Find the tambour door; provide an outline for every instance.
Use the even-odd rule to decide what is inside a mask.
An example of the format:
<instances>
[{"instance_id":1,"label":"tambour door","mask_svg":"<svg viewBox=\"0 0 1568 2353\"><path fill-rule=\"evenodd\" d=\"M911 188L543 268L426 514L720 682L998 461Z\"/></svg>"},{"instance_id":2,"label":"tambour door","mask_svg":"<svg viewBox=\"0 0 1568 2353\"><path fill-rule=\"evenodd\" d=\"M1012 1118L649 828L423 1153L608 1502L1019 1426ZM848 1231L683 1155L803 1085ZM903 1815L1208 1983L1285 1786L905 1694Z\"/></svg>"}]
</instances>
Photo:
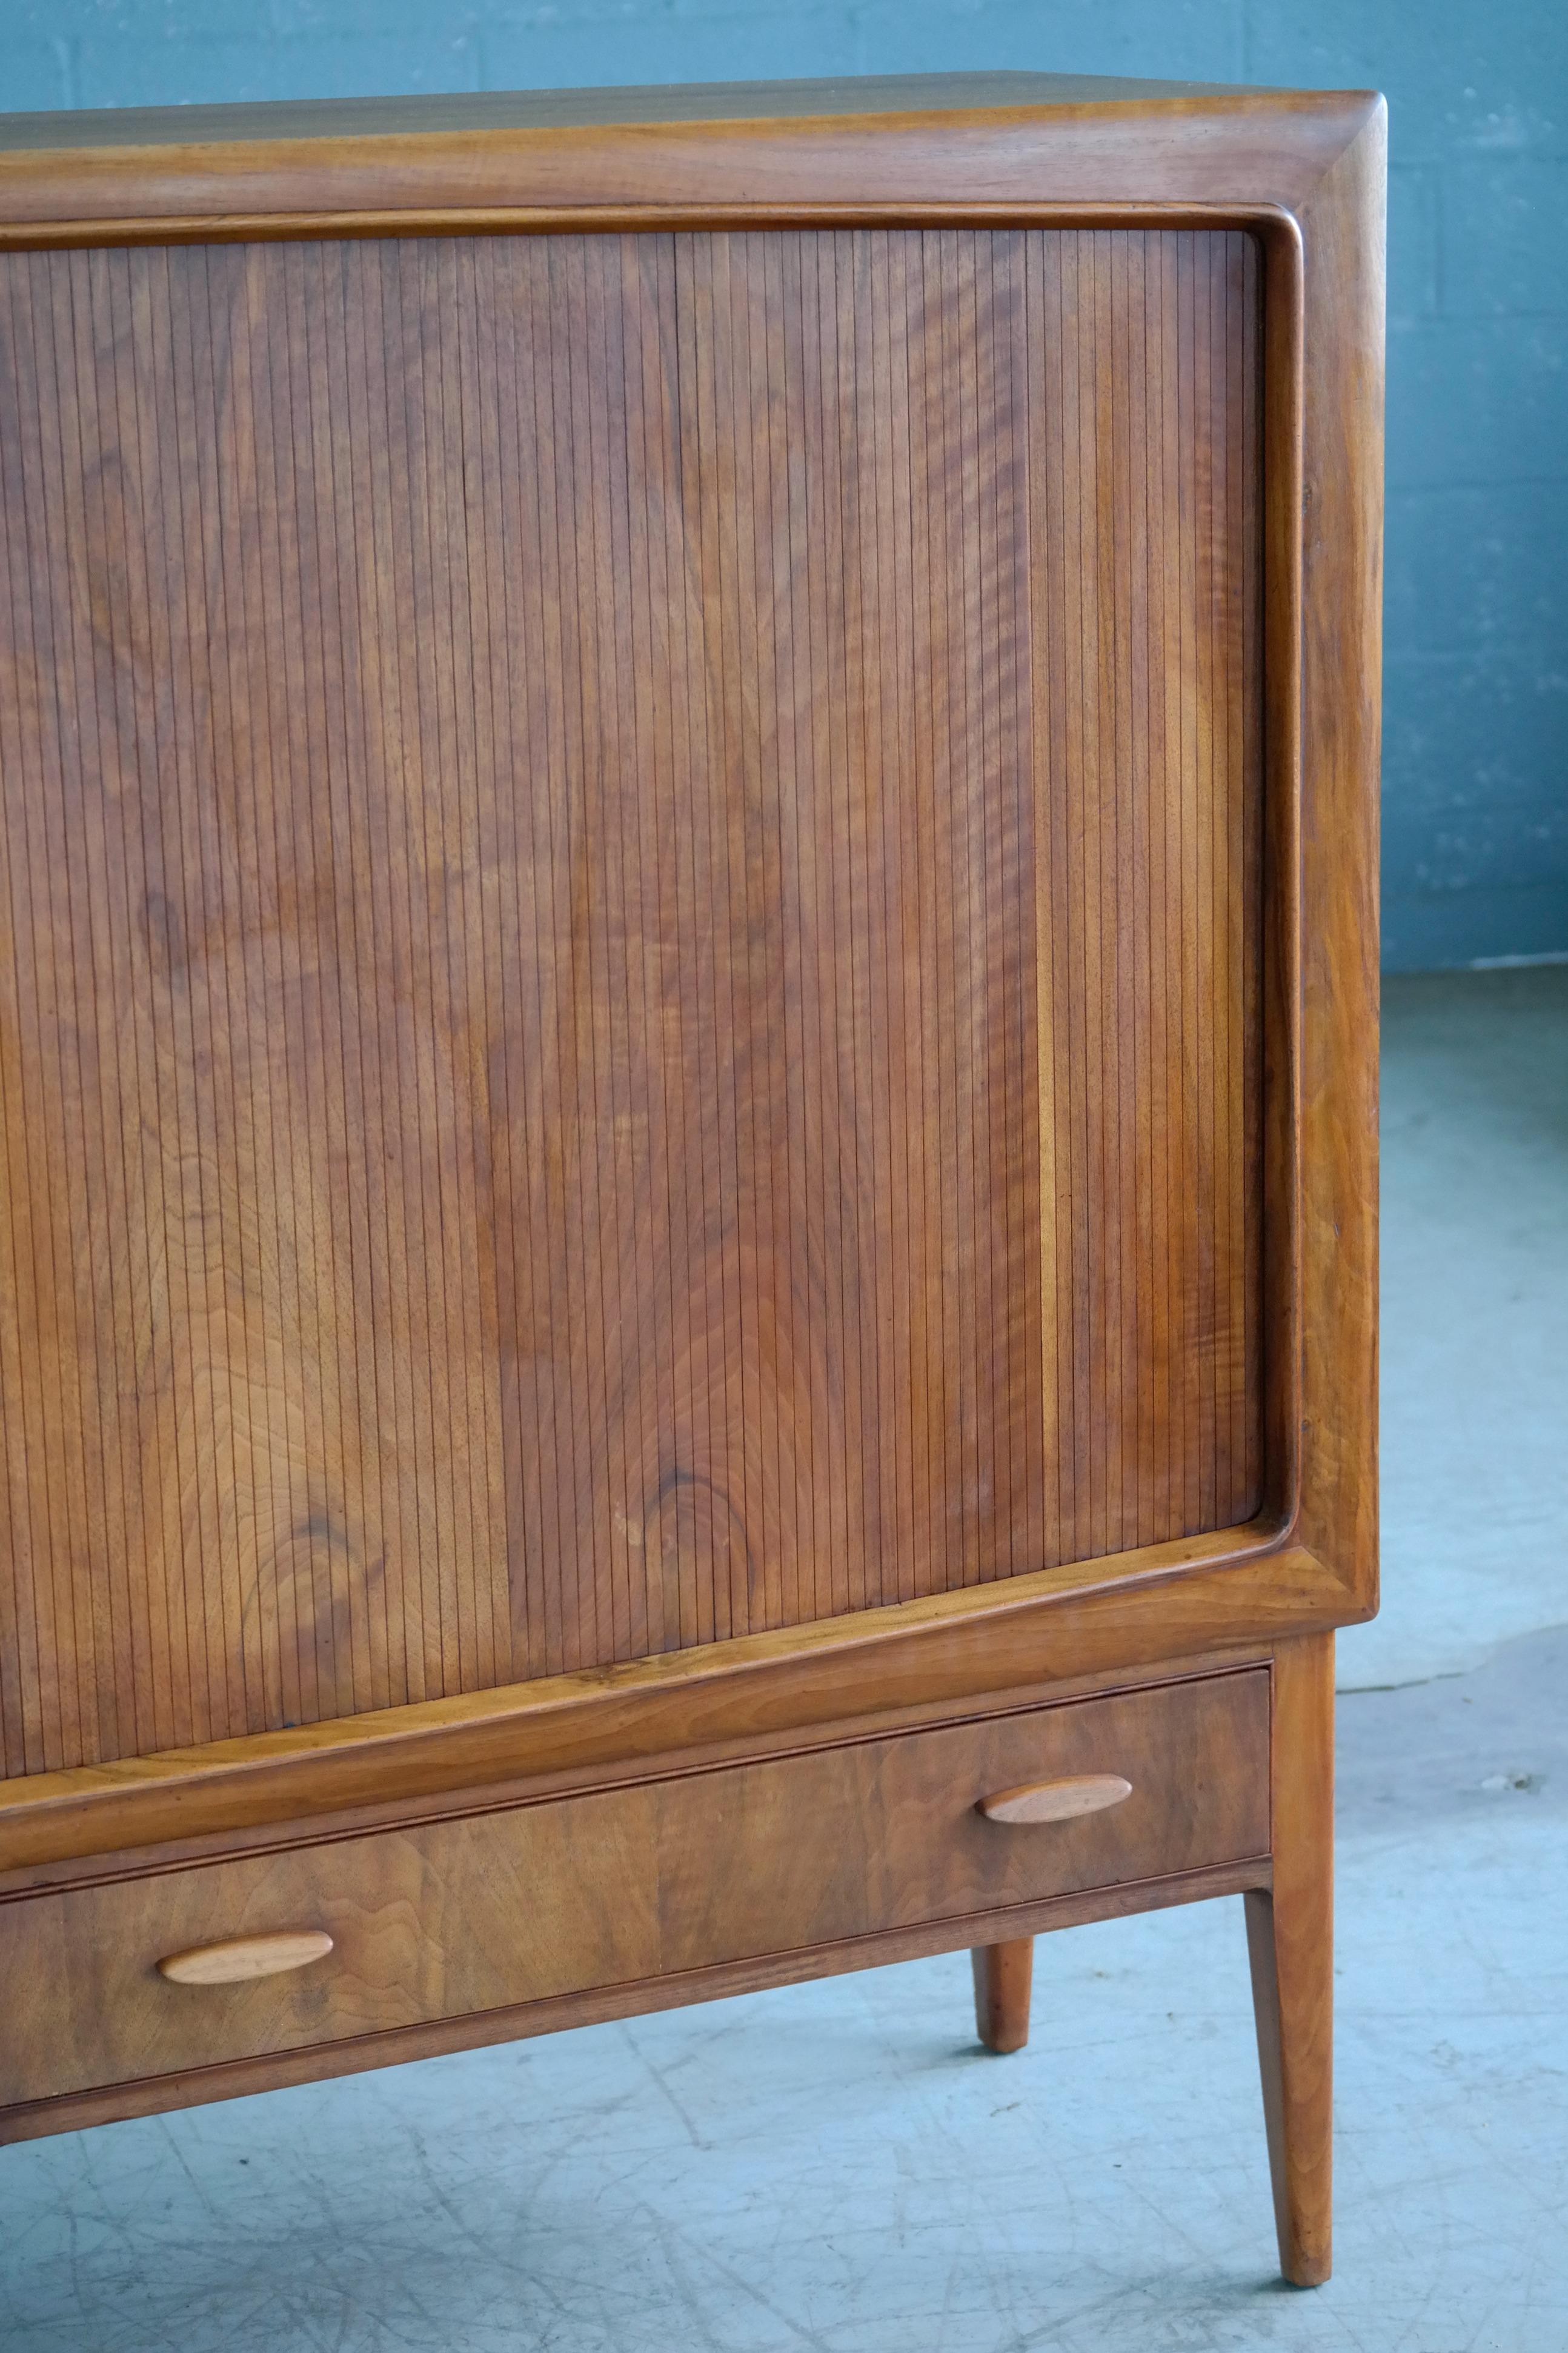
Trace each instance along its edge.
<instances>
[{"instance_id":1,"label":"tambour door","mask_svg":"<svg viewBox=\"0 0 1568 2353\"><path fill-rule=\"evenodd\" d=\"M197 243L0 254L0 1737L7 1774L116 1758L814 1621L1247 1521L1260 1498L1260 271L1242 229L948 227Z\"/></svg>"}]
</instances>

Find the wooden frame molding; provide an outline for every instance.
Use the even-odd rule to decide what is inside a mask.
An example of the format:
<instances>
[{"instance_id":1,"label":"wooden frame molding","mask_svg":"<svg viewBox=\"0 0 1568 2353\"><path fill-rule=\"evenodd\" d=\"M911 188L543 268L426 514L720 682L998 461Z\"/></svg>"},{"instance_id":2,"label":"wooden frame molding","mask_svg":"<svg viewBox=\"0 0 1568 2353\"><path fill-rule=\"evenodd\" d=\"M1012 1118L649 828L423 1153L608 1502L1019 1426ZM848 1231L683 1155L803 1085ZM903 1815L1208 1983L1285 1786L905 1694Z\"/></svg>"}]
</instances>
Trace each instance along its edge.
<instances>
[{"instance_id":1,"label":"wooden frame molding","mask_svg":"<svg viewBox=\"0 0 1568 2353\"><path fill-rule=\"evenodd\" d=\"M831 211L868 217L989 216L994 207L1046 202L1120 216L1140 203L1222 219L1260 204L1299 216L1326 174L1383 106L1368 94L1201 90L1140 98L1136 83L1063 84L1046 75L946 77L941 108L921 107L920 79L773 85L705 85L658 93L669 111L650 119L646 92L565 92L451 103L448 127L426 129L397 103L182 111L142 119L135 142L102 147L103 117L15 116L0 132L0 218L15 244L302 235L329 215L336 235L582 227L585 213L604 226L666 226L671 211L699 210L707 221L812 221ZM627 97L639 99L641 120L613 118Z\"/></svg>"}]
</instances>

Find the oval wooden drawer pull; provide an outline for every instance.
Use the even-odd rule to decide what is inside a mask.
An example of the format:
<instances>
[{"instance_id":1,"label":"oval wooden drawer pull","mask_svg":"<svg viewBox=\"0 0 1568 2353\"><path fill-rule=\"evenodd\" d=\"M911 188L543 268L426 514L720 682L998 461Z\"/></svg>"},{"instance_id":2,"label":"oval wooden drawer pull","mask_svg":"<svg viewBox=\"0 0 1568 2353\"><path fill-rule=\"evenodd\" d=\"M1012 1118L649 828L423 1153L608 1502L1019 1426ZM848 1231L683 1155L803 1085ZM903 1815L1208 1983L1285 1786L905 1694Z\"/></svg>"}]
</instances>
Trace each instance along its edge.
<instances>
[{"instance_id":1,"label":"oval wooden drawer pull","mask_svg":"<svg viewBox=\"0 0 1568 2353\"><path fill-rule=\"evenodd\" d=\"M179 1984L210 1985L235 1983L297 1969L322 1957L333 1949L333 1938L324 1931L310 1929L283 1931L236 1938L188 1949L160 1959L157 1969L168 1979Z\"/></svg>"},{"instance_id":2,"label":"oval wooden drawer pull","mask_svg":"<svg viewBox=\"0 0 1568 2353\"><path fill-rule=\"evenodd\" d=\"M1132 1785L1120 1775L1105 1774L1075 1777L1009 1788L980 1799L979 1810L987 1819L1007 1824L1028 1824L1069 1820L1117 1805L1132 1794Z\"/></svg>"}]
</instances>

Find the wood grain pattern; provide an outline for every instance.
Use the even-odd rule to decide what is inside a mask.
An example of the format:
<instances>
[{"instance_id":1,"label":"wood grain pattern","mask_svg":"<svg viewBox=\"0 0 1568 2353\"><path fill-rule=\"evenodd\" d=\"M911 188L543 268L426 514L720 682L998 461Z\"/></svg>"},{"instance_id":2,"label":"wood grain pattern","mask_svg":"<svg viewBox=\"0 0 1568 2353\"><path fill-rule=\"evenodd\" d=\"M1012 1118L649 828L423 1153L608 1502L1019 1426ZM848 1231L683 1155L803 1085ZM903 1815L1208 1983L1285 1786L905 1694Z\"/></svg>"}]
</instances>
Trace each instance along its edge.
<instances>
[{"instance_id":1,"label":"wood grain pattern","mask_svg":"<svg viewBox=\"0 0 1568 2353\"><path fill-rule=\"evenodd\" d=\"M10 155L87 150L95 160L141 147L202 146L210 175L255 142L310 142L317 155L323 142L420 140L427 145L464 137L471 170L488 133L710 122L744 123L753 139L765 124L848 117L892 121L935 113L947 128L960 113L1064 108L1181 107L1202 96L1237 112L1286 113L1279 101L1304 95L1177 81L984 69L953 74L845 75L743 82L724 81L267 101L0 114L0 153Z\"/></svg>"},{"instance_id":2,"label":"wood grain pattern","mask_svg":"<svg viewBox=\"0 0 1568 2353\"><path fill-rule=\"evenodd\" d=\"M1331 1633L1280 1645L1273 1667L1272 1745L1274 1871L1270 1888L1247 1891L1245 1902L1257 2032L1281 2271L1297 2286L1321 2285L1331 2274L1332 2217L1334 1641Z\"/></svg>"},{"instance_id":3,"label":"wood grain pattern","mask_svg":"<svg viewBox=\"0 0 1568 2353\"><path fill-rule=\"evenodd\" d=\"M10 1992L0 2060L0 2105L670 1973L890 1931L1268 1856L1268 1675L1256 1669L962 1725L827 1747L816 1752L0 1903L0 1968ZM984 1821L975 1800L999 1782L1125 1765L1137 1794L1111 1811L1025 1834ZM173 1950L305 1926L330 1934L335 1949L312 1968L194 1993L164 1983L157 1963Z\"/></svg>"},{"instance_id":4,"label":"wood grain pattern","mask_svg":"<svg viewBox=\"0 0 1568 2353\"><path fill-rule=\"evenodd\" d=\"M288 1972L324 1958L333 1949L332 1939L324 1930L276 1930L250 1936L230 1938L182 1950L156 1961L157 1972L168 1982L193 1987L223 1986Z\"/></svg>"},{"instance_id":5,"label":"wood grain pattern","mask_svg":"<svg viewBox=\"0 0 1568 2353\"><path fill-rule=\"evenodd\" d=\"M983 1797L978 1809L988 1821L1022 1826L1062 1821L1119 1804L1132 1794L1131 1785L1120 1775L1104 1774L1025 1784Z\"/></svg>"},{"instance_id":6,"label":"wood grain pattern","mask_svg":"<svg viewBox=\"0 0 1568 2353\"><path fill-rule=\"evenodd\" d=\"M1019 1680L1007 1641L1009 1611L979 1619L988 1640L981 1652L960 1649L957 1690L910 1687L905 1670L843 1653L843 1674L825 1686L809 1648L780 1715L770 1658L759 1690L730 1676L693 1677L690 1652L608 1671L273 1735L252 1736L184 1754L22 1778L7 1785L0 1812L0 1897L125 1874L125 1850L134 1848L139 1873L471 1810L476 1788L496 1807L635 1779L668 1763L683 1771L788 1754L833 1739L853 1739L1008 1713L1267 1662L1267 1644L1218 1647L1152 1671L1119 1662L1107 1672ZM801 1640L798 1630L751 1640L767 1650ZM634 1683L625 1706L603 1706L622 1677ZM821 1631L835 1650L843 1621L829 1621ZM721 1659L742 1645L731 1644L696 1656ZM879 1612L849 1622L879 1624L897 1612ZM574 1697L558 1704L562 1680ZM650 1676L664 1689L635 1688Z\"/></svg>"},{"instance_id":7,"label":"wood grain pattern","mask_svg":"<svg viewBox=\"0 0 1568 2353\"><path fill-rule=\"evenodd\" d=\"M708 225L896 209L900 218L1069 206L1124 222L1130 207L1159 206L1181 227L1251 208L1275 216L1300 209L1380 102L1365 92L1300 92L984 73L566 92L460 94L433 98L0 117L0 237L100 244L147 238L312 235L329 216L339 234L385 234L411 222L448 230L529 227L655 226L659 210L700 210Z\"/></svg>"},{"instance_id":8,"label":"wood grain pattern","mask_svg":"<svg viewBox=\"0 0 1568 2353\"><path fill-rule=\"evenodd\" d=\"M1305 364L1300 600L1301 768L1300 1104L1301 1411L1300 1539L1337 1567L1360 1617L1372 1616L1378 1603L1378 1240L1379 799L1387 114L1381 100L1314 189L1303 222L1318 257L1303 326Z\"/></svg>"},{"instance_id":9,"label":"wood grain pattern","mask_svg":"<svg viewBox=\"0 0 1568 2353\"><path fill-rule=\"evenodd\" d=\"M977 2036L984 2047L1000 2055L1013 2053L1027 2045L1033 1978L1034 1938L1020 1937L973 1948L972 1958Z\"/></svg>"},{"instance_id":10,"label":"wood grain pattern","mask_svg":"<svg viewBox=\"0 0 1568 2353\"><path fill-rule=\"evenodd\" d=\"M252 246L13 255L0 261L0 480L11 572L0 606L0 1404L6 1451L0 1616L0 1739L12 1775L134 1755L468 1691L955 1589L1246 1519L1258 1501L1258 263L1243 232L1063 232L952 228Z\"/></svg>"},{"instance_id":11,"label":"wood grain pattern","mask_svg":"<svg viewBox=\"0 0 1568 2353\"><path fill-rule=\"evenodd\" d=\"M629 1980L415 2026L386 2028L264 2056L128 2080L103 2090L58 2094L0 2109L0 2145L137 2116L147 2115L511 2040L965 1948L988 1933L1017 1936L1241 1893L1268 1883L1271 1867L1266 1857L1046 1899L996 1915L948 1920L649 1978Z\"/></svg>"}]
</instances>

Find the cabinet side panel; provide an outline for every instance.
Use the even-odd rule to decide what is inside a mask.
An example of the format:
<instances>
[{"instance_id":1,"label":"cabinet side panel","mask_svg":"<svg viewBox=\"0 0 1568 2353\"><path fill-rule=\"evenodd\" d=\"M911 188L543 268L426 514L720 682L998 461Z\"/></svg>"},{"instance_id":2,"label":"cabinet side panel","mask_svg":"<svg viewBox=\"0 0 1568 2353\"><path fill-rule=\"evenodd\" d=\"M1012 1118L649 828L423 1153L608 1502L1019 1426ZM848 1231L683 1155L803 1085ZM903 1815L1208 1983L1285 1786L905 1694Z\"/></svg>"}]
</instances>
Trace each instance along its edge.
<instances>
[{"instance_id":1,"label":"cabinet side panel","mask_svg":"<svg viewBox=\"0 0 1568 2353\"><path fill-rule=\"evenodd\" d=\"M0 258L0 1736L10 1774L163 1749L798 1623L1238 1522L1258 1499L1258 263L1244 234L952 228L154 247Z\"/></svg>"}]
</instances>

